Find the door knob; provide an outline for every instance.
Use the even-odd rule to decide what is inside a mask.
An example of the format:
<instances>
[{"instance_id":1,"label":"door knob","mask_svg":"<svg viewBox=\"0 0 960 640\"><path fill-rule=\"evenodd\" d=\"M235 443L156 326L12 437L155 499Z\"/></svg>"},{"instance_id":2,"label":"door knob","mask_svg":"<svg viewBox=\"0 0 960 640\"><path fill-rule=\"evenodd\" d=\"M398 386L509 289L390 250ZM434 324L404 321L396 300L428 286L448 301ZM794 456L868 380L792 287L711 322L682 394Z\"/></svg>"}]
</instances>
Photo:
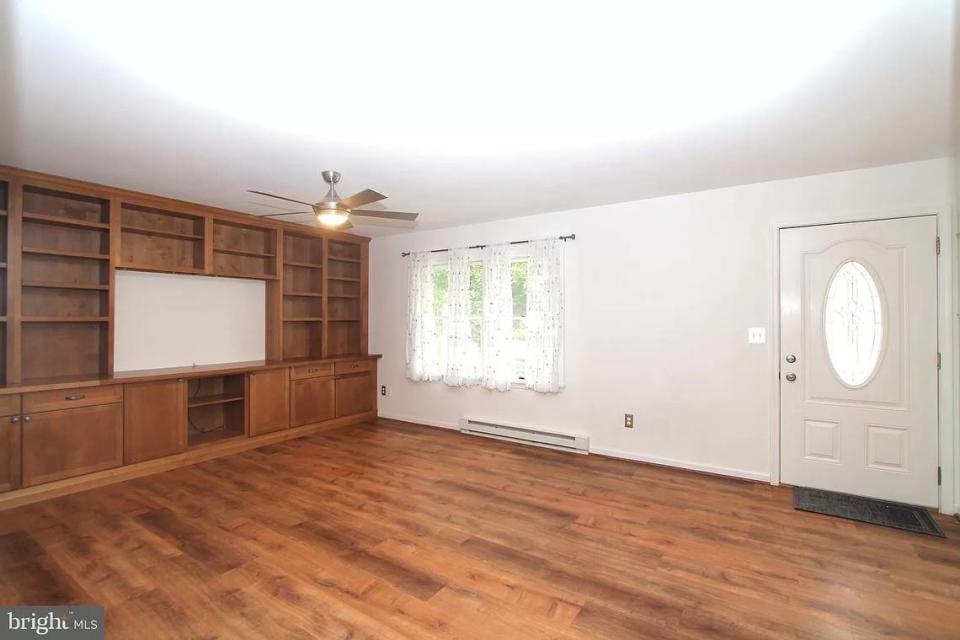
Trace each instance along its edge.
<instances>
[{"instance_id":1,"label":"door knob","mask_svg":"<svg viewBox=\"0 0 960 640\"><path fill-rule=\"evenodd\" d=\"M788 354L785 359L787 363L791 363L791 364L796 362L796 356L793 354Z\"/></svg>"},{"instance_id":2,"label":"door knob","mask_svg":"<svg viewBox=\"0 0 960 640\"><path fill-rule=\"evenodd\" d=\"M788 382L794 382L797 378L796 374L792 373L787 373L785 377Z\"/></svg>"}]
</instances>

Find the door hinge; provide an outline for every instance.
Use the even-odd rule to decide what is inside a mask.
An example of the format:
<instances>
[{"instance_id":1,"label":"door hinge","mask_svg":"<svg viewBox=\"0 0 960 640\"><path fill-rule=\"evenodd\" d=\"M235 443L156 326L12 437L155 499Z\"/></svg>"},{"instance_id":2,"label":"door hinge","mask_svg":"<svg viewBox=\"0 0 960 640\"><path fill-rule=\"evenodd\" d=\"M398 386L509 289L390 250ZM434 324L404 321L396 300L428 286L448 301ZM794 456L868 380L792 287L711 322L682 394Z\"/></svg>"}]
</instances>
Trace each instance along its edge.
<instances>
[{"instance_id":1,"label":"door hinge","mask_svg":"<svg viewBox=\"0 0 960 640\"><path fill-rule=\"evenodd\" d=\"M936 254L940 256L941 250L941 240L939 236L937 236L936 239Z\"/></svg>"},{"instance_id":2,"label":"door hinge","mask_svg":"<svg viewBox=\"0 0 960 640\"><path fill-rule=\"evenodd\" d=\"M937 480L938 486L942 486L942 468L938 466L937 471Z\"/></svg>"},{"instance_id":3,"label":"door hinge","mask_svg":"<svg viewBox=\"0 0 960 640\"><path fill-rule=\"evenodd\" d=\"M936 363L937 369L940 370L941 368L942 361L941 352L937 352Z\"/></svg>"}]
</instances>

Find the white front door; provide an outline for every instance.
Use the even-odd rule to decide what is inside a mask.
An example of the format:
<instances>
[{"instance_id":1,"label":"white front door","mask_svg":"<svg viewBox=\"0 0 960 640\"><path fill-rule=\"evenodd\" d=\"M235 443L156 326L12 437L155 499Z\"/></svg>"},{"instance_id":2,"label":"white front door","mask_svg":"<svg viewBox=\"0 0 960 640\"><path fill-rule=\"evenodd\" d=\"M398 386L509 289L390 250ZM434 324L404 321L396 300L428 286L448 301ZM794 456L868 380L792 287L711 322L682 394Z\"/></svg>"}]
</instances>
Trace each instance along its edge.
<instances>
[{"instance_id":1,"label":"white front door","mask_svg":"<svg viewBox=\"0 0 960 640\"><path fill-rule=\"evenodd\" d=\"M784 483L931 507L938 507L938 382L936 217L921 217L784 229L780 230L781 300L780 390L781 394L781 478Z\"/></svg>"}]
</instances>

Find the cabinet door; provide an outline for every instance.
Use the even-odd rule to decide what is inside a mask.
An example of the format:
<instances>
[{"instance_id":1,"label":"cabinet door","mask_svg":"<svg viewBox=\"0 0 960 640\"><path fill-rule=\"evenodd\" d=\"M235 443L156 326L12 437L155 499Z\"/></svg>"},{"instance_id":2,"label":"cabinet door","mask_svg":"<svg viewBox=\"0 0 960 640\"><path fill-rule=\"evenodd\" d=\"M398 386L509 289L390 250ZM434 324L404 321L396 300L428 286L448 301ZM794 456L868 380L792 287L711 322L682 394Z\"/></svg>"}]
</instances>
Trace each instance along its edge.
<instances>
[{"instance_id":1,"label":"cabinet door","mask_svg":"<svg viewBox=\"0 0 960 640\"><path fill-rule=\"evenodd\" d=\"M333 377L320 377L298 380L294 381L291 401L292 421L293 426L299 426L327 420L334 418L335 394L335 383Z\"/></svg>"},{"instance_id":2,"label":"cabinet door","mask_svg":"<svg viewBox=\"0 0 960 640\"><path fill-rule=\"evenodd\" d=\"M174 380L129 384L124 385L124 460L127 465L174 454L184 451L186 446L186 382Z\"/></svg>"},{"instance_id":3,"label":"cabinet door","mask_svg":"<svg viewBox=\"0 0 960 640\"><path fill-rule=\"evenodd\" d=\"M22 462L23 486L27 487L119 466L123 461L123 409L120 403L39 413L22 417Z\"/></svg>"},{"instance_id":4,"label":"cabinet door","mask_svg":"<svg viewBox=\"0 0 960 640\"><path fill-rule=\"evenodd\" d=\"M373 409L373 376L369 373L341 376L336 380L336 413L337 417L347 416L366 413Z\"/></svg>"},{"instance_id":5,"label":"cabinet door","mask_svg":"<svg viewBox=\"0 0 960 640\"><path fill-rule=\"evenodd\" d=\"M250 402L250 435L254 436L289 428L290 424L289 369L279 369L269 371L251 372L249 376Z\"/></svg>"},{"instance_id":6,"label":"cabinet door","mask_svg":"<svg viewBox=\"0 0 960 640\"><path fill-rule=\"evenodd\" d=\"M0 397L0 492L9 491L20 487L21 431L20 408L20 395L15 395Z\"/></svg>"}]
</instances>

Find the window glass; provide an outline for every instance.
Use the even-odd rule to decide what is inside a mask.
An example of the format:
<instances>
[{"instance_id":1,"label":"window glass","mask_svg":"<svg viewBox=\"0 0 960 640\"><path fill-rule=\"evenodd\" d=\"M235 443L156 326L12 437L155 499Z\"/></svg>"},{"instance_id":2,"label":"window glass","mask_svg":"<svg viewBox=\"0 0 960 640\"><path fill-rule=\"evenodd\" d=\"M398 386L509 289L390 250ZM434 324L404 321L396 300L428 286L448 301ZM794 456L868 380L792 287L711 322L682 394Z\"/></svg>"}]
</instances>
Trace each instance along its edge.
<instances>
[{"instance_id":1,"label":"window glass","mask_svg":"<svg viewBox=\"0 0 960 640\"><path fill-rule=\"evenodd\" d=\"M829 284L824 313L824 332L829 360L840 380L850 386L861 386L870 379L878 365L882 346L883 324L880 295L875 280L865 266L855 261L849 261L837 270Z\"/></svg>"}]
</instances>

